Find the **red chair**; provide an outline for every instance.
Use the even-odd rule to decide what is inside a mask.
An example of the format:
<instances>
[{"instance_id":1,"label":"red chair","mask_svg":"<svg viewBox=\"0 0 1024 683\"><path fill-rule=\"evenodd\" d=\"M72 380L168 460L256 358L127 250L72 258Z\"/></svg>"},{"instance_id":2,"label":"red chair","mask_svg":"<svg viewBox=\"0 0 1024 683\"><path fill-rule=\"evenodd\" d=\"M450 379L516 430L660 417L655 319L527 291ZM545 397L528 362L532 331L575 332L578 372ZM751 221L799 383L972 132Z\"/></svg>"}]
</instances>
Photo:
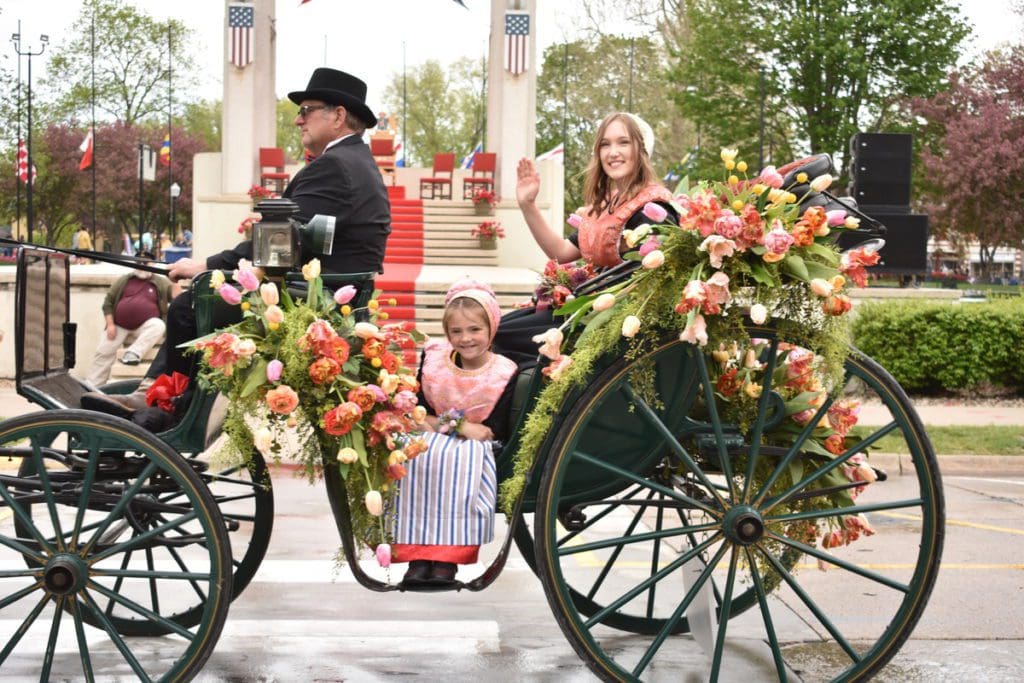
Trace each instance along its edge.
<instances>
[{"instance_id":1,"label":"red chair","mask_svg":"<svg viewBox=\"0 0 1024 683\"><path fill-rule=\"evenodd\" d=\"M463 199L472 200L476 190L481 189L489 190L493 189L496 166L496 153L479 152L474 155L472 166L472 174L463 179Z\"/></svg>"},{"instance_id":2,"label":"red chair","mask_svg":"<svg viewBox=\"0 0 1024 683\"><path fill-rule=\"evenodd\" d=\"M371 153L378 167L385 179L390 179L390 184L394 187L396 176L396 159L395 140L393 136L383 136L381 137L371 137L370 142Z\"/></svg>"},{"instance_id":3,"label":"red chair","mask_svg":"<svg viewBox=\"0 0 1024 683\"><path fill-rule=\"evenodd\" d=\"M285 165L285 161L284 150L280 148L268 148L260 147L259 152L260 174L260 185L265 188L273 182L275 191L279 193L283 191L284 187L290 179L290 175L284 171ZM263 170L268 167L275 170L268 172Z\"/></svg>"},{"instance_id":4,"label":"red chair","mask_svg":"<svg viewBox=\"0 0 1024 683\"><path fill-rule=\"evenodd\" d=\"M452 199L452 184L455 160L455 153L447 153L435 154L432 171L432 177L420 178L420 199ZM425 190L428 186L430 190L430 197L425 197ZM435 194L439 185L441 193ZM444 193L447 185L447 194Z\"/></svg>"}]
</instances>

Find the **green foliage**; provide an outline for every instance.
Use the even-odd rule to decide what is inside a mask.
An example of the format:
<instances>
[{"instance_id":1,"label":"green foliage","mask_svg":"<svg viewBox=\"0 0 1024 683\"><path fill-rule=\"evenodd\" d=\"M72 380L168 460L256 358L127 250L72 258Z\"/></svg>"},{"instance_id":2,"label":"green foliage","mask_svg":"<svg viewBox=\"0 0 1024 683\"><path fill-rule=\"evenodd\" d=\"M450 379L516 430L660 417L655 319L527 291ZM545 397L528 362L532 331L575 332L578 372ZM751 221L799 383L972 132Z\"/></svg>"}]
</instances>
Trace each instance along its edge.
<instances>
[{"instance_id":1,"label":"green foliage","mask_svg":"<svg viewBox=\"0 0 1024 683\"><path fill-rule=\"evenodd\" d=\"M395 73L384 93L384 105L390 114L397 115L408 166L430 167L436 153L455 152L458 159L471 151L483 138L486 127L485 70L483 61L462 57L447 68L434 59L409 69L404 79L402 73Z\"/></svg>"},{"instance_id":2,"label":"green foliage","mask_svg":"<svg viewBox=\"0 0 1024 683\"><path fill-rule=\"evenodd\" d=\"M848 139L859 130L893 130L908 122L908 114L898 106L907 97L928 96L945 87L947 71L956 63L961 43L970 31L954 1L870 0L854 3L838 0L681 0L678 11L666 23L680 39L671 48L669 78L676 86L675 98L684 117L701 122L704 147L697 173L704 171L720 146L738 147L745 158L756 161L763 86L766 162L785 163L804 151L834 154L840 169L847 169Z\"/></svg>"},{"instance_id":3,"label":"green foliage","mask_svg":"<svg viewBox=\"0 0 1024 683\"><path fill-rule=\"evenodd\" d=\"M565 210L568 215L582 205L583 174L590 158L597 124L609 113L630 110L644 118L654 128L656 143L652 161L659 176L678 164L695 143L694 126L674 115L673 104L664 91L664 55L653 39L600 36L596 42L585 40L553 45L546 49L537 83L537 152L543 152L563 142L566 179Z\"/></svg>"},{"instance_id":4,"label":"green foliage","mask_svg":"<svg viewBox=\"0 0 1024 683\"><path fill-rule=\"evenodd\" d=\"M286 161L290 160L301 161L304 157L304 151L301 138L301 132L294 122L297 110L297 106L287 98L277 100L276 111L276 146L281 148L285 151Z\"/></svg>"},{"instance_id":5,"label":"green foliage","mask_svg":"<svg viewBox=\"0 0 1024 683\"><path fill-rule=\"evenodd\" d=\"M69 33L70 40L54 47L49 73L54 74L49 83L60 96L50 109L54 120L72 118L88 121L91 117L92 76L95 72L96 108L102 113L130 127L142 121L167 118L169 61L173 52L172 86L175 91L187 93L195 87L197 70L191 50L190 30L179 21L159 22L122 0L91 0L83 4L79 15ZM93 60L91 28L95 16L95 66Z\"/></svg>"},{"instance_id":6,"label":"green foliage","mask_svg":"<svg viewBox=\"0 0 1024 683\"><path fill-rule=\"evenodd\" d=\"M919 392L964 391L1003 387L1024 391L1024 363L1020 357L1024 345L1024 302L1018 299L979 304L962 305L908 302L902 303L869 303L858 308L853 327L855 345L886 368L905 389Z\"/></svg>"}]
</instances>

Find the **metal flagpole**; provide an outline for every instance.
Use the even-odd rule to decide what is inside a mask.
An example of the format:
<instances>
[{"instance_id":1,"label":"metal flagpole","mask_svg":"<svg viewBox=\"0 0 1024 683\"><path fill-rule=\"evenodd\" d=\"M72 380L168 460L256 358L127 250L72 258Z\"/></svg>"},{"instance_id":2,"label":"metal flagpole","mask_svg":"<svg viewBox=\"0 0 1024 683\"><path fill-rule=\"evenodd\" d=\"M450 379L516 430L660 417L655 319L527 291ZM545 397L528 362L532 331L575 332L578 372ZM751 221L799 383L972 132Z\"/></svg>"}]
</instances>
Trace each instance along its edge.
<instances>
[{"instance_id":1,"label":"metal flagpole","mask_svg":"<svg viewBox=\"0 0 1024 683\"><path fill-rule=\"evenodd\" d=\"M17 142L20 152L21 138L21 56L20 51L17 51L18 56L17 97ZM19 232L18 237L21 238L21 181L18 173L16 169L15 177L16 193L17 197L16 202L16 225ZM20 18L18 21L18 31L15 35L15 40L20 42L21 24Z\"/></svg>"},{"instance_id":2,"label":"metal flagpole","mask_svg":"<svg viewBox=\"0 0 1024 683\"><path fill-rule=\"evenodd\" d=\"M172 27L172 20L168 17L168 111L167 115L168 133L168 189L169 211L169 222L173 221L174 206L173 208L174 199L170 196L170 188L174 181L173 166L174 145L172 138L172 121L173 99L172 95L173 89L172 82L173 60ZM154 250L159 253L161 241L160 227L158 222ZM174 239L174 225L169 225L171 239Z\"/></svg>"},{"instance_id":3,"label":"metal flagpole","mask_svg":"<svg viewBox=\"0 0 1024 683\"><path fill-rule=\"evenodd\" d=\"M91 22L91 128L92 158L91 169L92 197L92 237L94 247L97 242L97 202L96 175L97 159L96 152L97 146L95 125L96 121L95 112L95 101L96 97L95 82L95 59L96 55L95 46L95 20L96 8L94 3Z\"/></svg>"},{"instance_id":4,"label":"metal flagpole","mask_svg":"<svg viewBox=\"0 0 1024 683\"><path fill-rule=\"evenodd\" d=\"M402 105L403 109L402 122L402 157L403 167L408 168L407 156L409 145L409 141L407 135L407 107L406 58L405 43L403 40L402 47L403 66L402 79Z\"/></svg>"}]
</instances>

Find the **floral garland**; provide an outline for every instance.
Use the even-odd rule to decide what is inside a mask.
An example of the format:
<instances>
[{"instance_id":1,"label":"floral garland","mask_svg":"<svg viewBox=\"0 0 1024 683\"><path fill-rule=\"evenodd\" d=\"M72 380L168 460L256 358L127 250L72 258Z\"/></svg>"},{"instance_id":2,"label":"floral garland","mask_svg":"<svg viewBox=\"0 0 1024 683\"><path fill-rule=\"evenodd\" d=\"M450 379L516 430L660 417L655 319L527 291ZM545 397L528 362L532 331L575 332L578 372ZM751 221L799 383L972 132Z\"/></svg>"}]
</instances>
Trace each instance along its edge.
<instances>
[{"instance_id":1,"label":"floral garland","mask_svg":"<svg viewBox=\"0 0 1024 683\"><path fill-rule=\"evenodd\" d=\"M680 188L672 204L680 216L679 225L666 224L667 210L653 202L643 208L650 223L622 233L627 245L638 249L623 256L641 265L628 279L596 292L566 300L556 312L566 323L534 338L549 363L542 370L552 381L543 389L520 434L512 476L501 484L500 507L510 512L567 396L592 378L598 361L612 354L635 359L669 332L705 351L718 399L725 399L724 420L748 425L755 412L763 365L757 361L765 345L750 339L743 322L748 317L759 325L771 318L780 337L791 344L781 348L776 373L794 373L807 384L790 384L783 397L789 408L807 405L798 415L806 422L830 392L837 390L849 346L847 282L866 286L866 267L878 262L878 254L862 248L840 255L834 244L836 231L858 229L859 221L844 211L802 206L806 199L830 186L830 174L811 179L797 172L787 187L782 175L770 166L753 179L745 177L746 163L735 160L736 150L722 150L723 163L729 173L725 181ZM829 410L828 423L816 428L808 442L829 457L854 443L857 406L845 402ZM871 532L864 519L843 519L843 527L827 534L828 543L844 543ZM847 481L870 483L873 471L861 459L833 473ZM833 505L843 507L860 488L834 494ZM785 443L790 434L765 435ZM809 538L817 531L788 529ZM791 190L810 186L802 199Z\"/></svg>"},{"instance_id":2,"label":"floral garland","mask_svg":"<svg viewBox=\"0 0 1024 683\"><path fill-rule=\"evenodd\" d=\"M327 297L316 258L302 268L309 289L305 299L294 299L274 282L265 282L244 259L232 276L238 287L227 282L223 273L215 270L210 284L225 302L240 308L242 321L189 343L201 357L200 380L224 394L230 401L224 429L228 437L228 456L243 463L254 445L266 458L279 458L291 442L298 444L300 458L311 481L327 466L336 466L346 483L352 514L356 540L375 549L378 560L386 567L391 561L384 512L392 507L396 482L407 474L403 464L423 451L426 443L419 436L427 411L417 404L418 381L401 365L400 348L423 338L408 325L383 324L389 316L375 297L361 310L349 306L358 291L348 284Z\"/></svg>"}]
</instances>

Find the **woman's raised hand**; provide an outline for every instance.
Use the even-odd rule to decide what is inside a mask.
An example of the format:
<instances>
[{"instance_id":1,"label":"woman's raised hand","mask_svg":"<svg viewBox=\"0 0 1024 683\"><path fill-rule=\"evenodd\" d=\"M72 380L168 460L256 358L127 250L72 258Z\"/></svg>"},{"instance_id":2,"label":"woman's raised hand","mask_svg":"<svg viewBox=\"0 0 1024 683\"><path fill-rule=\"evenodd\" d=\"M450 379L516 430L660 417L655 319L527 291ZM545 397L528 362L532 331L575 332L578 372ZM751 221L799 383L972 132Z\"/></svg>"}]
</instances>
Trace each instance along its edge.
<instances>
[{"instance_id":1,"label":"woman's raised hand","mask_svg":"<svg viewBox=\"0 0 1024 683\"><path fill-rule=\"evenodd\" d=\"M540 186L540 177L534 166L533 161L527 158L523 158L519 160L517 167L517 175L516 198L520 205L534 203L539 192Z\"/></svg>"}]
</instances>

